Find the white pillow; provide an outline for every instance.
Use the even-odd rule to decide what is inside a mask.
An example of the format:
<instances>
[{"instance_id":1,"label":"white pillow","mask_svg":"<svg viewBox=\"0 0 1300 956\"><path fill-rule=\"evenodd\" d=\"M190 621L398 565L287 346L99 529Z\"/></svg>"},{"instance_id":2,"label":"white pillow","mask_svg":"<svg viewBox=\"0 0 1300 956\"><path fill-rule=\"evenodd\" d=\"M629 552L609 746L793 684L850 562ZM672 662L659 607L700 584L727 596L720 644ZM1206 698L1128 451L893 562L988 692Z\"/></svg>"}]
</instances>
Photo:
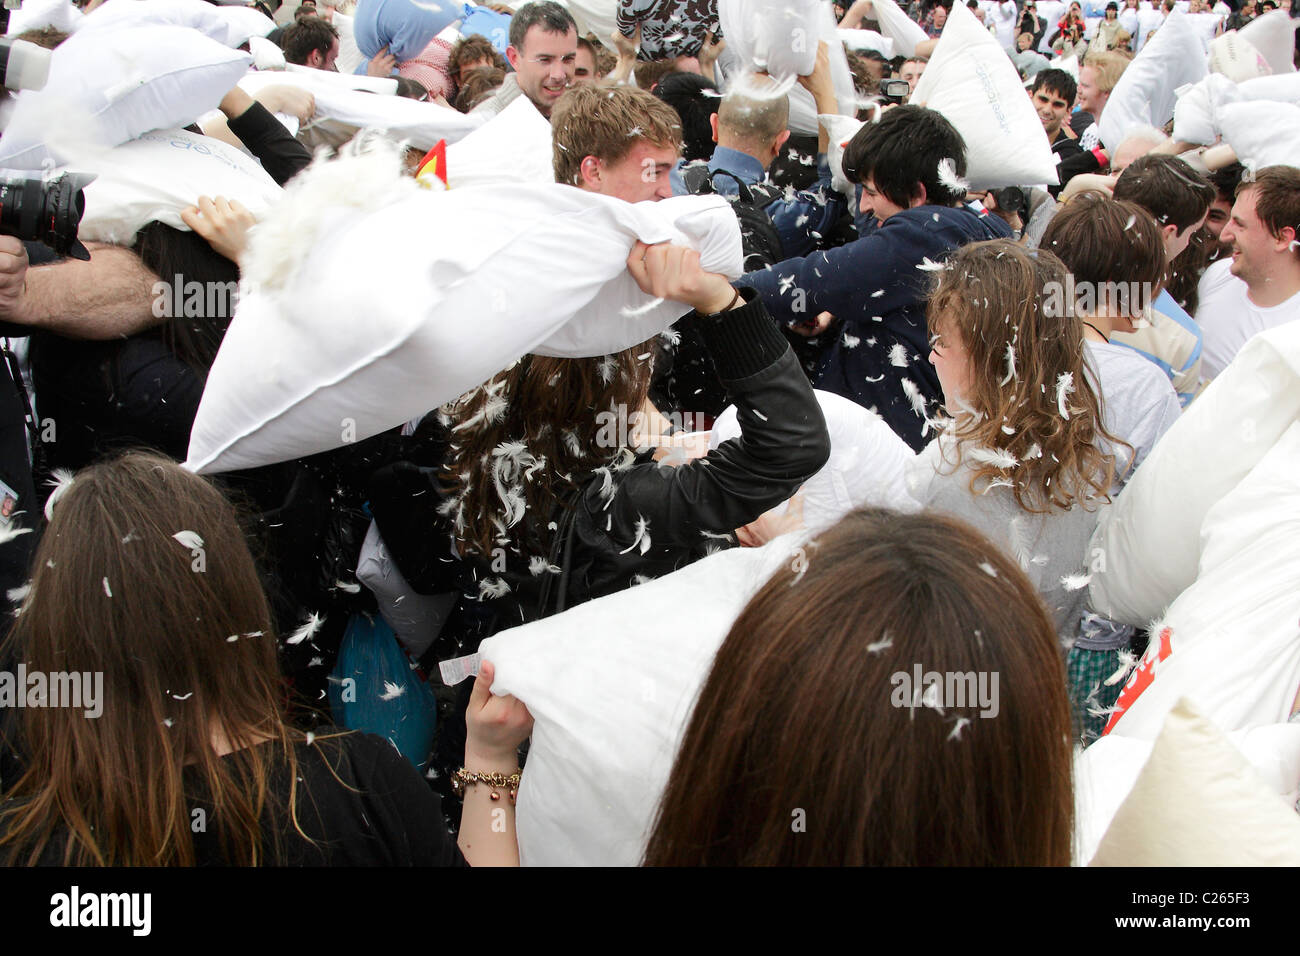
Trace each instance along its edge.
<instances>
[{"instance_id":1,"label":"white pillow","mask_svg":"<svg viewBox=\"0 0 1300 956\"><path fill-rule=\"evenodd\" d=\"M63 32L72 32L85 15L69 0L25 0L21 6L11 11L7 35L14 36L30 30L52 27Z\"/></svg>"},{"instance_id":2,"label":"white pillow","mask_svg":"<svg viewBox=\"0 0 1300 956\"><path fill-rule=\"evenodd\" d=\"M287 62L280 47L265 37L249 37L249 49L252 56L255 69L261 71L284 71L287 66Z\"/></svg>"},{"instance_id":3,"label":"white pillow","mask_svg":"<svg viewBox=\"0 0 1300 956\"><path fill-rule=\"evenodd\" d=\"M556 0L569 11L577 23L581 36L589 32L594 33L601 42L612 49L612 34L617 30L616 17L620 0Z\"/></svg>"},{"instance_id":4,"label":"white pillow","mask_svg":"<svg viewBox=\"0 0 1300 956\"><path fill-rule=\"evenodd\" d=\"M1256 335L1160 439L1112 506L1103 512L1092 543L1094 555L1104 556L1090 583L1091 603L1096 611L1118 621L1145 627L1196 580L1202 524L1211 507L1236 487L1300 416L1300 323L1292 322Z\"/></svg>"},{"instance_id":5,"label":"white pillow","mask_svg":"<svg viewBox=\"0 0 1300 956\"><path fill-rule=\"evenodd\" d=\"M238 47L254 36L264 37L276 28L274 21L252 7L215 5L201 0L111 0L80 20L76 29L85 31L105 29L132 28L149 25L167 25L192 28L229 47Z\"/></svg>"},{"instance_id":6,"label":"white pillow","mask_svg":"<svg viewBox=\"0 0 1300 956\"><path fill-rule=\"evenodd\" d=\"M844 151L848 143L866 123L855 118L833 114L822 114L818 116L819 122L826 127L828 135L827 156L832 175L832 185L835 190L852 200L856 193L856 184L849 182L844 175L842 164Z\"/></svg>"},{"instance_id":7,"label":"white pillow","mask_svg":"<svg viewBox=\"0 0 1300 956\"><path fill-rule=\"evenodd\" d=\"M825 416L831 443L831 453L827 464L802 485L804 525L812 531L819 531L835 524L852 509L868 505L908 512L917 511L917 505L906 489L905 466L915 458L913 452L876 413L838 395L816 389L815 394ZM715 421L710 446L716 447L723 442L740 437L741 433L735 406L728 406Z\"/></svg>"},{"instance_id":8,"label":"white pillow","mask_svg":"<svg viewBox=\"0 0 1300 956\"><path fill-rule=\"evenodd\" d=\"M270 85L285 84L297 86L310 91L315 99L316 113L312 121L302 127L305 133L317 122L332 122L351 129L348 137L363 128L382 130L393 139L405 140L413 147L422 151L430 149L441 139L454 142L478 127L483 120L436 104L395 96L349 89L329 80L291 70L282 72L250 72L239 80L240 87L253 94ZM382 82L397 85L390 79L380 78ZM312 71L326 77L330 75L321 71Z\"/></svg>"},{"instance_id":9,"label":"white pillow","mask_svg":"<svg viewBox=\"0 0 1300 956\"><path fill-rule=\"evenodd\" d=\"M1215 120L1215 109L1217 104L1235 101L1241 98L1238 85L1219 72L1211 72L1197 83L1178 89L1174 112L1174 123L1173 140L1201 145L1211 145L1217 141L1218 132Z\"/></svg>"},{"instance_id":10,"label":"white pillow","mask_svg":"<svg viewBox=\"0 0 1300 956\"><path fill-rule=\"evenodd\" d=\"M1110 733L1074 755L1075 821L1075 865L1083 865L1092 860L1116 813L1129 795L1152 754L1154 738L1137 738ZM1261 725L1225 734L1227 740L1248 761L1252 770L1265 783L1265 792L1277 795L1293 805L1300 794L1300 723ZM1207 725L1203 718L1197 718L1198 725Z\"/></svg>"},{"instance_id":11,"label":"white pillow","mask_svg":"<svg viewBox=\"0 0 1300 956\"><path fill-rule=\"evenodd\" d=\"M883 35L893 40L895 55L910 57L915 54L916 45L929 39L924 29L909 17L894 0L873 0L874 17L878 24Z\"/></svg>"},{"instance_id":12,"label":"white pillow","mask_svg":"<svg viewBox=\"0 0 1300 956\"><path fill-rule=\"evenodd\" d=\"M19 93L9 124L0 138L0 167L39 170L51 155L57 164L82 160L97 150L119 145L151 130L186 125L217 105L250 66L250 55L232 50L192 29L170 26L140 26L127 29L78 31L52 52L49 80L43 90Z\"/></svg>"},{"instance_id":13,"label":"white pillow","mask_svg":"<svg viewBox=\"0 0 1300 956\"><path fill-rule=\"evenodd\" d=\"M1221 73L1234 82L1240 82L1272 74L1272 70L1263 54L1251 43L1243 38L1235 31L1230 31L1213 41L1209 48L1209 68L1212 72Z\"/></svg>"},{"instance_id":14,"label":"white pillow","mask_svg":"<svg viewBox=\"0 0 1300 956\"><path fill-rule=\"evenodd\" d=\"M82 239L130 246L140 228L154 220L188 231L178 213L195 203L200 195L238 200L260 219L280 197L282 190L254 158L220 140L179 130L155 131L96 156L93 162L75 164L76 170L95 173L98 177L84 189L85 211L78 232Z\"/></svg>"},{"instance_id":15,"label":"white pillow","mask_svg":"<svg viewBox=\"0 0 1300 956\"><path fill-rule=\"evenodd\" d=\"M525 96L518 96L501 111L481 126L447 148L447 173L449 186L455 188L501 182L524 182L543 183L554 182L551 125Z\"/></svg>"},{"instance_id":16,"label":"white pillow","mask_svg":"<svg viewBox=\"0 0 1300 956\"><path fill-rule=\"evenodd\" d=\"M1300 866L1300 816L1259 775L1214 723L1202 716L1185 700L1171 711L1131 792L1118 808L1090 866Z\"/></svg>"},{"instance_id":17,"label":"white pillow","mask_svg":"<svg viewBox=\"0 0 1300 956\"><path fill-rule=\"evenodd\" d=\"M873 50L879 52L887 59L893 59L894 53L895 41L875 31L860 29L837 29L837 36L849 50Z\"/></svg>"},{"instance_id":18,"label":"white pillow","mask_svg":"<svg viewBox=\"0 0 1300 956\"><path fill-rule=\"evenodd\" d=\"M1120 694L1108 729L1131 736L1153 737L1168 711L1180 697L1187 697L1218 724L1228 730L1287 720L1300 687L1300 644L1295 623L1300 619L1300 480L1295 467L1300 458L1300 422L1296 421L1240 483L1208 511L1201 527L1201 557L1195 581L1176 598L1153 630L1156 639Z\"/></svg>"},{"instance_id":19,"label":"white pillow","mask_svg":"<svg viewBox=\"0 0 1300 956\"><path fill-rule=\"evenodd\" d=\"M1114 88L1098 123L1100 137L1107 150L1113 152L1133 128L1143 126L1162 128L1174 115L1176 89L1186 84L1198 82L1207 75L1204 48L1192 28L1187 15L1173 13L1160 30L1127 67Z\"/></svg>"},{"instance_id":20,"label":"white pillow","mask_svg":"<svg viewBox=\"0 0 1300 956\"><path fill-rule=\"evenodd\" d=\"M1055 158L1045 132L1017 72L1001 47L964 5L955 4L935 50L911 97L911 101L942 113L962 135L966 145L966 177L974 190L1016 185L1058 183Z\"/></svg>"},{"instance_id":21,"label":"white pillow","mask_svg":"<svg viewBox=\"0 0 1300 956\"><path fill-rule=\"evenodd\" d=\"M788 534L759 549L735 548L707 557L671 574L579 606L555 616L497 634L481 643L480 656L495 666L494 692L515 695L527 705L535 720L528 759L518 795L517 827L523 866L636 866L641 860L652 820L697 696L721 644L750 597L794 554L801 537Z\"/></svg>"},{"instance_id":22,"label":"white pillow","mask_svg":"<svg viewBox=\"0 0 1300 956\"><path fill-rule=\"evenodd\" d=\"M457 398L528 352L572 357L601 355L636 345L661 332L689 310L678 302L651 300L636 287L624 262L635 241L684 243L700 250L703 268L735 278L743 271L739 227L725 197L684 197L634 204L558 184L505 184L431 192L402 177L396 151L379 143L373 151L318 165L296 177L282 201L253 234L245 265L246 292L215 361L190 436L189 467L213 473L294 459L374 435Z\"/></svg>"},{"instance_id":23,"label":"white pillow","mask_svg":"<svg viewBox=\"0 0 1300 956\"><path fill-rule=\"evenodd\" d=\"M1278 9L1257 17L1244 27L1237 31L1239 37L1254 46L1265 58L1272 72L1276 74L1295 72L1294 60L1295 46L1295 24L1286 11Z\"/></svg>"},{"instance_id":24,"label":"white pillow","mask_svg":"<svg viewBox=\"0 0 1300 956\"><path fill-rule=\"evenodd\" d=\"M1254 171L1272 165L1295 166L1300 156L1300 105L1262 101L1226 103L1216 111L1216 122L1223 140L1231 145L1241 163Z\"/></svg>"},{"instance_id":25,"label":"white pillow","mask_svg":"<svg viewBox=\"0 0 1300 956\"><path fill-rule=\"evenodd\" d=\"M1146 44L1148 35L1154 30L1158 30L1165 21L1165 14L1159 9L1144 8L1139 11L1138 33L1133 36L1132 44L1135 54L1141 52L1142 47Z\"/></svg>"},{"instance_id":26,"label":"white pillow","mask_svg":"<svg viewBox=\"0 0 1300 956\"><path fill-rule=\"evenodd\" d=\"M1049 64L1051 68L1063 70L1068 73L1077 81L1079 77L1079 63L1078 58L1072 54L1067 57L1057 57L1051 60Z\"/></svg>"},{"instance_id":27,"label":"white pillow","mask_svg":"<svg viewBox=\"0 0 1300 956\"><path fill-rule=\"evenodd\" d=\"M718 8L721 28L727 41L727 49L735 56L740 70L745 72L766 71L781 82L812 73L820 40L828 43L831 75L837 99L838 112L852 116L856 111L856 93L834 20L829 8L817 0L798 0L794 5L784 0L719 0ZM792 85L789 91L789 128L797 135L817 134L816 107L811 94L800 85Z\"/></svg>"}]
</instances>

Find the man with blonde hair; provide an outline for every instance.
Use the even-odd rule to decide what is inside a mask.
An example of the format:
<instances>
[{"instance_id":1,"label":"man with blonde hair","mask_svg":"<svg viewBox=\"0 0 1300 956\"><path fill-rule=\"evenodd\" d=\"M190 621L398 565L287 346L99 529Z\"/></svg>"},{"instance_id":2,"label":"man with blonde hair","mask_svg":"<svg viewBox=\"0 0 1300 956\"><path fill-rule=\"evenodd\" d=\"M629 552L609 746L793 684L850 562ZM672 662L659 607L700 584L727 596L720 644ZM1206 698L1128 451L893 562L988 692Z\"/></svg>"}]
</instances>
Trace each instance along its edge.
<instances>
[{"instance_id":1,"label":"man with blonde hair","mask_svg":"<svg viewBox=\"0 0 1300 956\"><path fill-rule=\"evenodd\" d=\"M604 87L592 85L574 87L561 97L552 111L553 143L553 163L556 181L633 202L661 200L672 195L670 173L678 159L682 133L679 119L673 109L646 91L630 87Z\"/></svg>"}]
</instances>

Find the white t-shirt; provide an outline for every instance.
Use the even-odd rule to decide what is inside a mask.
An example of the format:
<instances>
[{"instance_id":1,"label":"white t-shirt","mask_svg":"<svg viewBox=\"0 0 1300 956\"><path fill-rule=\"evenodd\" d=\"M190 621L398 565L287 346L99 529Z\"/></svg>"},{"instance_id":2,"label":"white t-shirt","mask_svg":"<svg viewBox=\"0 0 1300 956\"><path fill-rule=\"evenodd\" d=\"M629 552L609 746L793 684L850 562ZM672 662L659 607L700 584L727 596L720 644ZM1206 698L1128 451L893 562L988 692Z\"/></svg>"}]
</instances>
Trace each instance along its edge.
<instances>
[{"instance_id":1,"label":"white t-shirt","mask_svg":"<svg viewBox=\"0 0 1300 956\"><path fill-rule=\"evenodd\" d=\"M1122 446L1113 450L1116 460L1116 484L1112 491L1118 491L1142 462L1157 441L1178 419L1181 409L1177 395L1168 377L1154 364L1129 348L1107 343L1086 341L1087 348L1100 385L1104 426L1110 434L1133 448L1130 468L1130 452Z\"/></svg>"},{"instance_id":2,"label":"white t-shirt","mask_svg":"<svg viewBox=\"0 0 1300 956\"><path fill-rule=\"evenodd\" d=\"M1249 299L1246 282L1230 273L1231 259L1212 264L1206 271L1199 282L1199 304L1195 317L1203 332L1203 375L1206 380L1214 378L1227 366L1246 342L1257 333L1300 318L1300 292L1279 305L1269 308L1258 307Z\"/></svg>"}]
</instances>

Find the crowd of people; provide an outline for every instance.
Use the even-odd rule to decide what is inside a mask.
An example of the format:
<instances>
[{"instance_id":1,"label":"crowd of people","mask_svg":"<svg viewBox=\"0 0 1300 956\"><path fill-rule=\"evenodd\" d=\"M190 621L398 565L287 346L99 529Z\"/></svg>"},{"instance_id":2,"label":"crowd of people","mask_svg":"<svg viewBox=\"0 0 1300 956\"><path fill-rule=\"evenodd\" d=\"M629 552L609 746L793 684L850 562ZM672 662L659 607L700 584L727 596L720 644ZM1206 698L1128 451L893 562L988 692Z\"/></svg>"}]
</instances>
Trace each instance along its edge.
<instances>
[{"instance_id":1,"label":"crowd of people","mask_svg":"<svg viewBox=\"0 0 1300 956\"><path fill-rule=\"evenodd\" d=\"M1216 17L1205 46L1265 15L1296 53L1289 1L1051 3L1009 0L830 3L806 73L783 76L758 56L740 57L711 0L618 0L609 4L610 34L554 0L458 9L399 0L273 3L245 50L285 82L235 86L189 128L248 155L287 195L377 134L344 126L337 150L313 138L327 80L415 101L486 131L523 111L549 125L552 183L608 201L733 211L744 269L710 272L696 247L624 237L629 294L681 305L674 326L610 354L516 352L479 386L410 422L309 456L204 476L182 466L227 333L245 317L237 303L159 309L159 287L228 286L247 276L264 212L194 181L192 202L77 260L0 219L0 309L7 370L0 380L0 565L12 611L0 649L0 672L102 674L103 714L0 697L0 858L17 865L518 865L534 721L529 700L493 693L497 669L484 641L746 548L800 546L719 635L640 850L644 864L1068 865L1078 859L1073 759L1122 723L1158 630L1095 601L1088 583L1109 573L1095 543L1116 500L1201 404L1240 402L1243 422L1255 415L1230 372L1252 338L1300 323L1300 166L1247 156L1242 144L1179 141L1169 89L1167 117L1103 137L1102 118L1139 52L1183 17ZM972 166L959 118L909 99L970 14L990 33L1055 159L1055 182L1013 182ZM433 689L437 732L398 753L380 718L356 721L337 706L359 620L406 663L369 710ZM888 494L850 492L832 520L804 520L808 490L826 474L848 489L885 466L840 439L828 395L895 450ZM56 52L105 17L140 0L90 0L16 37ZM995 701L896 692L917 661L929 671L995 675ZM391 134L407 172L427 185L447 156ZM551 249L556 274L582 274L583 248ZM535 275L496 275L505 296L528 298ZM446 683L440 663L474 660L474 681ZM1279 721L1300 720L1300 684L1292 679ZM360 572L379 551L387 568L384 588ZM384 297L386 276L338 276ZM353 315L358 355L368 348L366 315ZM847 139L830 128L836 116L863 121ZM453 233L482 226L442 219L424 227ZM812 104L814 130L796 120L796 101ZM339 195L335 217L364 215ZM419 239L392 237L402 261ZM734 438L707 434L730 415Z\"/></svg>"}]
</instances>

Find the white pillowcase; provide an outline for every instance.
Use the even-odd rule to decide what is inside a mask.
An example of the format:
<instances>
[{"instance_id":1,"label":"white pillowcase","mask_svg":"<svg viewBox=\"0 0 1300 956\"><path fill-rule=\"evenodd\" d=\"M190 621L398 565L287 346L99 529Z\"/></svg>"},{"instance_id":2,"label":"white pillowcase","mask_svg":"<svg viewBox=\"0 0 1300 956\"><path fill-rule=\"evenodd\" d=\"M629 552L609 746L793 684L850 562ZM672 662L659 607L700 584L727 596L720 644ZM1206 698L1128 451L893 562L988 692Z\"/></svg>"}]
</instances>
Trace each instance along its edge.
<instances>
[{"instance_id":1,"label":"white pillowcase","mask_svg":"<svg viewBox=\"0 0 1300 956\"><path fill-rule=\"evenodd\" d=\"M1173 13L1153 38L1127 67L1114 88L1098 123L1100 137L1107 150L1113 152L1133 128L1143 126L1163 127L1175 113L1176 89L1186 84L1199 82L1208 73L1202 43L1193 30L1187 15Z\"/></svg>"},{"instance_id":2,"label":"white pillowcase","mask_svg":"<svg viewBox=\"0 0 1300 956\"><path fill-rule=\"evenodd\" d=\"M915 54L916 45L929 39L924 29L909 17L894 0L873 0L873 14L880 28L880 33L894 41L894 55L910 57Z\"/></svg>"},{"instance_id":3,"label":"white pillowcase","mask_svg":"<svg viewBox=\"0 0 1300 956\"><path fill-rule=\"evenodd\" d=\"M844 150L849 142L866 123L855 118L833 114L820 114L817 119L826 128L828 135L827 157L832 175L832 185L834 189L851 200L856 194L856 184L849 182L844 175L842 163Z\"/></svg>"},{"instance_id":4,"label":"white pillowcase","mask_svg":"<svg viewBox=\"0 0 1300 956\"><path fill-rule=\"evenodd\" d=\"M250 66L251 56L228 48L192 29L172 26L135 26L127 28L77 31L52 52L49 80L43 90L22 92L0 142L0 168L40 169L50 157L56 164L87 161L98 150L119 145L151 130L185 126L216 106Z\"/></svg>"},{"instance_id":5,"label":"white pillowcase","mask_svg":"<svg viewBox=\"0 0 1300 956\"><path fill-rule=\"evenodd\" d=\"M245 261L248 286L211 371L191 435L189 467L213 473L294 459L374 435L457 398L528 352L573 357L601 355L641 343L667 328L689 309L672 301L655 302L639 290L625 267L634 241L673 241L699 249L703 268L735 278L743 271L739 227L725 197L677 197L657 203L629 203L558 184L506 184L432 192L401 176L396 151L380 147L369 153L321 164L297 176L267 220L254 233Z\"/></svg>"},{"instance_id":6,"label":"white pillowcase","mask_svg":"<svg viewBox=\"0 0 1300 956\"><path fill-rule=\"evenodd\" d=\"M96 156L93 162L75 165L76 170L95 173L98 177L84 189L86 207L78 232L82 239L124 245L131 244L140 228L154 220L188 231L179 214L182 210L195 204L200 195L220 196L241 202L255 217L263 217L283 192L254 158L220 140L179 130L155 131Z\"/></svg>"},{"instance_id":7,"label":"white pillowcase","mask_svg":"<svg viewBox=\"0 0 1300 956\"><path fill-rule=\"evenodd\" d=\"M1003 186L1058 183L1055 158L1044 130L1016 70L999 44L963 4L955 4L938 44L913 93L911 101L942 113L961 134L966 144L966 177L973 189L989 189Z\"/></svg>"},{"instance_id":8,"label":"white pillowcase","mask_svg":"<svg viewBox=\"0 0 1300 956\"><path fill-rule=\"evenodd\" d=\"M873 50L879 52L887 59L893 59L894 53L895 41L875 31L860 29L837 29L837 35L847 48L853 50Z\"/></svg>"},{"instance_id":9,"label":"white pillowcase","mask_svg":"<svg viewBox=\"0 0 1300 956\"><path fill-rule=\"evenodd\" d=\"M543 183L554 182L551 124L537 110L526 96L520 95L481 126L447 147L447 166L448 184L452 188L507 182L524 182Z\"/></svg>"},{"instance_id":10,"label":"white pillowcase","mask_svg":"<svg viewBox=\"0 0 1300 956\"><path fill-rule=\"evenodd\" d=\"M1239 37L1254 46L1264 56L1273 74L1278 74L1295 72L1294 60L1295 46L1295 23L1285 11L1279 9L1257 17L1244 27L1237 31Z\"/></svg>"},{"instance_id":11,"label":"white pillowcase","mask_svg":"<svg viewBox=\"0 0 1300 956\"><path fill-rule=\"evenodd\" d=\"M85 16L70 0L25 0L19 8L11 11L7 35L14 36L30 30L51 27L64 32L71 32Z\"/></svg>"}]
</instances>

